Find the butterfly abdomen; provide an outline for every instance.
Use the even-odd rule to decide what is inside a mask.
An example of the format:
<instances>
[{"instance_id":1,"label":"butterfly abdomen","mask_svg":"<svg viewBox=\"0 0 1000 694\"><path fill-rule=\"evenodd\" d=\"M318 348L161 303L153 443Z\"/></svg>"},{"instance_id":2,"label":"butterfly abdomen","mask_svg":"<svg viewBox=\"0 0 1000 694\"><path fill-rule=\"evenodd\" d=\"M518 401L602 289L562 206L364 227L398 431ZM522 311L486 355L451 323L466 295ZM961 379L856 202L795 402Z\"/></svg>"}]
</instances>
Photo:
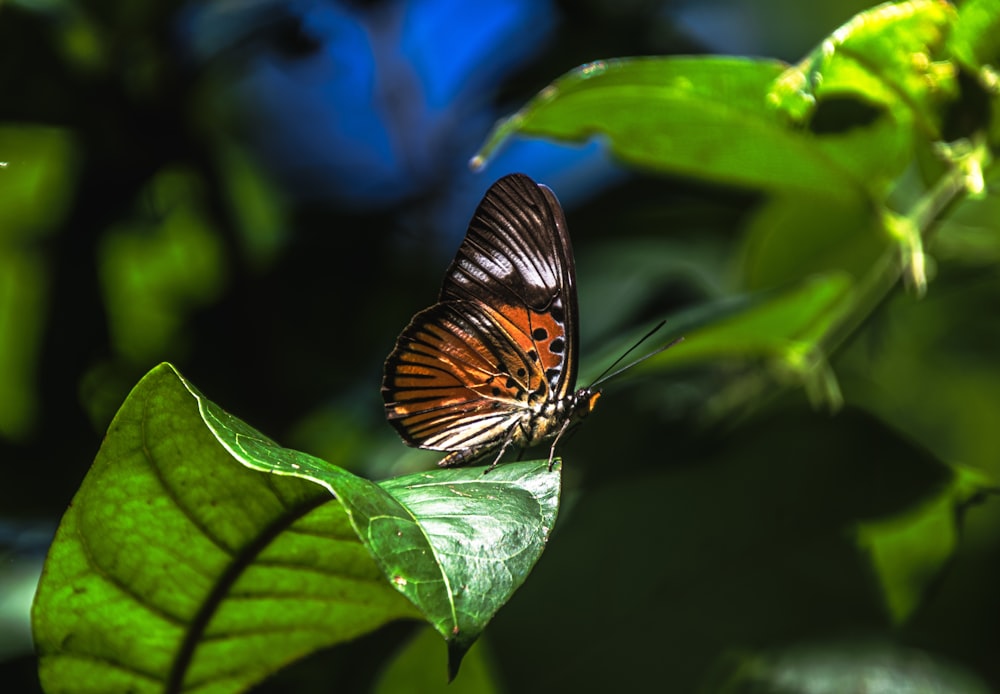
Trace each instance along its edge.
<instances>
[{"instance_id":1,"label":"butterfly abdomen","mask_svg":"<svg viewBox=\"0 0 1000 694\"><path fill-rule=\"evenodd\" d=\"M556 446L562 436L593 411L600 396L600 391L584 388L561 399L542 403L536 408L526 409L503 436L486 445L474 446L453 451L437 464L442 467L453 467L492 458L490 469L497 464L508 449L522 450L551 440L549 463L550 469L554 458Z\"/></svg>"}]
</instances>

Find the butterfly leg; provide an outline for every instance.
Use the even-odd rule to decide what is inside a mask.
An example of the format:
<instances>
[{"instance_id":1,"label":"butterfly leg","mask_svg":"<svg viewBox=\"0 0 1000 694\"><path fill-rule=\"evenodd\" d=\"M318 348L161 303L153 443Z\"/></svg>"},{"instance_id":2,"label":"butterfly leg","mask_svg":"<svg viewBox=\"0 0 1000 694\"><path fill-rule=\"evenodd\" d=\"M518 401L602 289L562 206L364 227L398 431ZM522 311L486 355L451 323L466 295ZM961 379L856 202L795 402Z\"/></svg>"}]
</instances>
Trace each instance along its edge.
<instances>
[{"instance_id":1,"label":"butterfly leg","mask_svg":"<svg viewBox=\"0 0 1000 694\"><path fill-rule=\"evenodd\" d=\"M493 462L483 473L485 475L494 469L499 463L504 454L515 438L511 435L506 438Z\"/></svg>"},{"instance_id":2,"label":"butterfly leg","mask_svg":"<svg viewBox=\"0 0 1000 694\"><path fill-rule=\"evenodd\" d=\"M554 437L550 449L550 453L548 461L548 471L551 472L553 468L556 447L562 437L570 427L573 422L571 419L566 419Z\"/></svg>"}]
</instances>

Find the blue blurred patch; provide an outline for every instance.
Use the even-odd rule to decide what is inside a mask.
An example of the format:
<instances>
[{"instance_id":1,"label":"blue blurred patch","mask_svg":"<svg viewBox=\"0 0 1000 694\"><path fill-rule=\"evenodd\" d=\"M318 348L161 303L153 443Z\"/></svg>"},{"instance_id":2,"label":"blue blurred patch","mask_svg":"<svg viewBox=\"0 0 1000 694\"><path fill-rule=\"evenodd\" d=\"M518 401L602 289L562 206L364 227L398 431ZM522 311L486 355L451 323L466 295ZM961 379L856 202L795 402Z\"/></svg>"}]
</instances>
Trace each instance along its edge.
<instances>
[{"instance_id":1,"label":"blue blurred patch","mask_svg":"<svg viewBox=\"0 0 1000 694\"><path fill-rule=\"evenodd\" d=\"M509 171L522 171L549 183L568 199L607 175L607 159L600 146L564 147L542 143L517 143L505 149L482 174L470 174L467 164L500 114L495 102L501 81L536 55L557 30L558 16L549 0L494 0L473 3L460 0L415 0L359 4L325 1L266 0L254 3L207 2L190 5L179 24L188 54L200 65L215 67L215 97L245 142L274 180L296 200L323 201L354 211L386 210L419 199L426 204L419 217L441 231L444 246L461 237L476 202L492 181Z\"/></svg>"}]
</instances>

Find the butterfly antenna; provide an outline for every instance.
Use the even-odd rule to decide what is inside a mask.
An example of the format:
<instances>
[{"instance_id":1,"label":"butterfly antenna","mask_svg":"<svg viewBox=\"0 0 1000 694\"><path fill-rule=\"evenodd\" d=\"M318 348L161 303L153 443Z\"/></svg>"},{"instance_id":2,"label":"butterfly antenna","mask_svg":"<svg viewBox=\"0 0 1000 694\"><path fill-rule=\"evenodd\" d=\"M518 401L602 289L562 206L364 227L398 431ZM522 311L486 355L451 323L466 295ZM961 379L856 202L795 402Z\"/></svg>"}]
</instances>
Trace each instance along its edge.
<instances>
[{"instance_id":1,"label":"butterfly antenna","mask_svg":"<svg viewBox=\"0 0 1000 694\"><path fill-rule=\"evenodd\" d=\"M662 328L666 321L664 319L654 327L645 335L615 360L596 380L591 383L590 388L594 388L600 384L609 380L629 369L659 354L680 342L685 338L679 337L663 345L654 351L639 358L616 370L611 371L631 353L644 342L651 337Z\"/></svg>"}]
</instances>

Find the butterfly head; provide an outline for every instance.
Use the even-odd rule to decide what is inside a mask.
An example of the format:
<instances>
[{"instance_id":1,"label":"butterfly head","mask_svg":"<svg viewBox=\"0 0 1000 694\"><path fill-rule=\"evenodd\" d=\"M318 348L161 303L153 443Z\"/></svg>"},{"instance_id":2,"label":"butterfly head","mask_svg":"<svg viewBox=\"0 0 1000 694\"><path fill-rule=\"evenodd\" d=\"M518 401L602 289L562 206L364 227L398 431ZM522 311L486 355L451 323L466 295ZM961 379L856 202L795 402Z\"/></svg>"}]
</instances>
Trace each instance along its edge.
<instances>
[{"instance_id":1,"label":"butterfly head","mask_svg":"<svg viewBox=\"0 0 1000 694\"><path fill-rule=\"evenodd\" d=\"M589 415L595 408L598 400L601 396L601 391L592 387L578 389L564 401L563 418L564 424L563 429L571 427Z\"/></svg>"},{"instance_id":2,"label":"butterfly head","mask_svg":"<svg viewBox=\"0 0 1000 694\"><path fill-rule=\"evenodd\" d=\"M601 390L592 388L582 388L576 391L575 398L574 413L579 419L591 413L594 409L598 400L601 396Z\"/></svg>"}]
</instances>

